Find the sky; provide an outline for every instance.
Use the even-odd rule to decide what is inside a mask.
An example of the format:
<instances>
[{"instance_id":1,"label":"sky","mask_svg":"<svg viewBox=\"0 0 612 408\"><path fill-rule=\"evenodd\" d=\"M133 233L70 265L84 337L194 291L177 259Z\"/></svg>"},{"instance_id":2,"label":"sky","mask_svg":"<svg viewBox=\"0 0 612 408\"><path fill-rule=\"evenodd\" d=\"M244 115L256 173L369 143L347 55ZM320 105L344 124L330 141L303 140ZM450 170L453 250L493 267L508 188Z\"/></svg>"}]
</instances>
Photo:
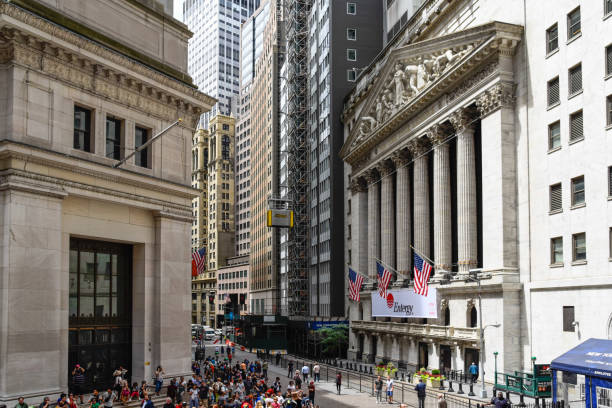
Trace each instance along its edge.
<instances>
[{"instance_id":1,"label":"sky","mask_svg":"<svg viewBox=\"0 0 612 408\"><path fill-rule=\"evenodd\" d=\"M183 0L174 0L173 7L174 5L174 10L173 14L174 18L180 21L182 21L182 8Z\"/></svg>"}]
</instances>

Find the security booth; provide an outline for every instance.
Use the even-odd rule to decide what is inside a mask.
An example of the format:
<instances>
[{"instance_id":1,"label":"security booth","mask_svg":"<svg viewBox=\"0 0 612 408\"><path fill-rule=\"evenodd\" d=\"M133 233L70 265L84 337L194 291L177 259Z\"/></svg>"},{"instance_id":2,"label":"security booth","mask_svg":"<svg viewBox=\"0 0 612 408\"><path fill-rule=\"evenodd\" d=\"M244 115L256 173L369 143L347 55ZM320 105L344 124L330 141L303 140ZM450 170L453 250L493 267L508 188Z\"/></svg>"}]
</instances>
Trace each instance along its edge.
<instances>
[{"instance_id":1,"label":"security booth","mask_svg":"<svg viewBox=\"0 0 612 408\"><path fill-rule=\"evenodd\" d=\"M594 339L589 339L555 359L551 363L553 386L553 402L571 408L612 408L612 340Z\"/></svg>"}]
</instances>

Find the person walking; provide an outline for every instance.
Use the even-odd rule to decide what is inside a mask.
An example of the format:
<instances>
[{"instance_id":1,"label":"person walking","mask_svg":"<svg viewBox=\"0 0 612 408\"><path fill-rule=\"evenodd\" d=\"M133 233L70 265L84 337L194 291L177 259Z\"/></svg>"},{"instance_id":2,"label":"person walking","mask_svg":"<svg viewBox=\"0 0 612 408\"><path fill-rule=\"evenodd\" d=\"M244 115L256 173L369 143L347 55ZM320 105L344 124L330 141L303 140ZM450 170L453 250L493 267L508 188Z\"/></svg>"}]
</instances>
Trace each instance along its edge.
<instances>
[{"instance_id":1,"label":"person walking","mask_svg":"<svg viewBox=\"0 0 612 408\"><path fill-rule=\"evenodd\" d=\"M469 366L468 370L471 375L471 379L472 383L475 383L477 381L478 375L478 366L474 363L476 362L471 362L473 363Z\"/></svg>"},{"instance_id":2,"label":"person walking","mask_svg":"<svg viewBox=\"0 0 612 408\"><path fill-rule=\"evenodd\" d=\"M155 372L155 393L158 397L163 384L163 376L165 373L162 368L161 366L158 366Z\"/></svg>"},{"instance_id":3,"label":"person walking","mask_svg":"<svg viewBox=\"0 0 612 408\"><path fill-rule=\"evenodd\" d=\"M387 396L388 403L392 404L393 402L393 394L394 384L393 379L389 376L387 376L386 386Z\"/></svg>"},{"instance_id":4,"label":"person walking","mask_svg":"<svg viewBox=\"0 0 612 408\"><path fill-rule=\"evenodd\" d=\"M335 383L336 383L337 393L339 395L341 394L342 376L340 372L337 372Z\"/></svg>"},{"instance_id":5,"label":"person walking","mask_svg":"<svg viewBox=\"0 0 612 408\"><path fill-rule=\"evenodd\" d=\"M310 369L309 367L305 362L304 365L301 370L304 382L307 382L309 374L310 374Z\"/></svg>"},{"instance_id":6,"label":"person walking","mask_svg":"<svg viewBox=\"0 0 612 408\"><path fill-rule=\"evenodd\" d=\"M288 366L288 373L287 377L290 378L292 377L293 372L293 368L294 366L292 361L289 361Z\"/></svg>"},{"instance_id":7,"label":"person walking","mask_svg":"<svg viewBox=\"0 0 612 408\"><path fill-rule=\"evenodd\" d=\"M315 383L320 381L320 365L317 363L316 363L313 368L313 373Z\"/></svg>"},{"instance_id":8,"label":"person walking","mask_svg":"<svg viewBox=\"0 0 612 408\"><path fill-rule=\"evenodd\" d=\"M419 403L419 408L424 408L425 406L426 390L426 384L424 383L422 377L420 380L419 378L419 382L415 387L416 392L417 390L417 395Z\"/></svg>"},{"instance_id":9,"label":"person walking","mask_svg":"<svg viewBox=\"0 0 612 408\"><path fill-rule=\"evenodd\" d=\"M375 381L376 401L377 404L382 403L382 394L383 382L380 376L377 376L377 380Z\"/></svg>"},{"instance_id":10,"label":"person walking","mask_svg":"<svg viewBox=\"0 0 612 408\"><path fill-rule=\"evenodd\" d=\"M442 394L438 394L438 408L447 408L447 402Z\"/></svg>"}]
</instances>

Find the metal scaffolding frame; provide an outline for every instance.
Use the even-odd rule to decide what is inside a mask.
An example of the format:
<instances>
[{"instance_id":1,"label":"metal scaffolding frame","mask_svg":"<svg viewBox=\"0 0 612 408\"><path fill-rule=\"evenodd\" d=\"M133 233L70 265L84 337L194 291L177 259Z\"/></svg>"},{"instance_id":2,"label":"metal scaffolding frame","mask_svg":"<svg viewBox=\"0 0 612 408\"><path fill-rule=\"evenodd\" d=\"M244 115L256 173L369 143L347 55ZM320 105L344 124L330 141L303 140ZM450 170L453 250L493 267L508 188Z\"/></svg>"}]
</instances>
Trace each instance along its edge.
<instances>
[{"instance_id":1,"label":"metal scaffolding frame","mask_svg":"<svg viewBox=\"0 0 612 408\"><path fill-rule=\"evenodd\" d=\"M309 312L308 281L308 272L307 257L309 220L307 195L308 191L308 90L307 86L308 76L308 18L312 0L285 0L285 11L287 50L287 117L288 121L287 142L289 155L287 184L289 196L293 198L292 206L294 213L294 227L289 230L288 251L288 316L308 316Z\"/></svg>"}]
</instances>

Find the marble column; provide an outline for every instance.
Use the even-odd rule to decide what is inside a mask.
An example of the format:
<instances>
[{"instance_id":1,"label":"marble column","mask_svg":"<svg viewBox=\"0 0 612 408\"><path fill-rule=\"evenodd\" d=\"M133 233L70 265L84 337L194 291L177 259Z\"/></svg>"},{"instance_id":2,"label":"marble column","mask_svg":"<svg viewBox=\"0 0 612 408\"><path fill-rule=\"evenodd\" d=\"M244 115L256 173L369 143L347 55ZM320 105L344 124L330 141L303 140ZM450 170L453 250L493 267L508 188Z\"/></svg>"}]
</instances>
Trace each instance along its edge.
<instances>
[{"instance_id":1,"label":"marble column","mask_svg":"<svg viewBox=\"0 0 612 408\"><path fill-rule=\"evenodd\" d=\"M394 200L393 173L394 169L393 165L390 161L386 160L378 166L378 170L381 176L381 196L380 200L381 212L381 260L388 266L395 269L396 265L395 246L395 215Z\"/></svg>"},{"instance_id":2,"label":"marble column","mask_svg":"<svg viewBox=\"0 0 612 408\"><path fill-rule=\"evenodd\" d=\"M368 205L367 184L363 178L358 177L351 180L350 188L352 193L351 202L351 215L350 219L352 232L351 237L351 266L359 273L364 274L368 274Z\"/></svg>"},{"instance_id":3,"label":"marble column","mask_svg":"<svg viewBox=\"0 0 612 408\"><path fill-rule=\"evenodd\" d=\"M381 236L380 209L380 196L379 198L380 178L378 172L375 170L369 170L366 174L366 178L368 185L368 257L367 264L368 276L373 279L376 279L376 259L380 259L380 240Z\"/></svg>"},{"instance_id":4,"label":"marble column","mask_svg":"<svg viewBox=\"0 0 612 408\"><path fill-rule=\"evenodd\" d=\"M430 217L429 204L428 164L428 157L426 153L428 146L424 139L418 139L411 142L409 147L414 158L414 164L413 197L414 201L413 208L414 238L414 247L423 255L430 257L430 234L429 221Z\"/></svg>"},{"instance_id":5,"label":"marble column","mask_svg":"<svg viewBox=\"0 0 612 408\"><path fill-rule=\"evenodd\" d=\"M396 168L396 252L396 257L397 271L405 275L403 276L398 276L398 279L409 279L411 267L411 232L410 195L411 185L409 167L408 168L409 158L409 154L407 150L402 150L395 153L392 158Z\"/></svg>"},{"instance_id":6,"label":"marble column","mask_svg":"<svg viewBox=\"0 0 612 408\"><path fill-rule=\"evenodd\" d=\"M441 271L450 271L452 262L451 194L449 144L447 142L447 134L444 128L439 125L435 125L427 131L427 135L434 147L433 164L433 184L434 240L434 251L433 258L436 272Z\"/></svg>"},{"instance_id":7,"label":"marble column","mask_svg":"<svg viewBox=\"0 0 612 408\"><path fill-rule=\"evenodd\" d=\"M459 273L468 273L469 270L477 265L477 211L476 178L474 138L474 129L471 123L471 119L465 110L460 110L451 115L450 120L457 134L457 212L458 234L458 255Z\"/></svg>"}]
</instances>

